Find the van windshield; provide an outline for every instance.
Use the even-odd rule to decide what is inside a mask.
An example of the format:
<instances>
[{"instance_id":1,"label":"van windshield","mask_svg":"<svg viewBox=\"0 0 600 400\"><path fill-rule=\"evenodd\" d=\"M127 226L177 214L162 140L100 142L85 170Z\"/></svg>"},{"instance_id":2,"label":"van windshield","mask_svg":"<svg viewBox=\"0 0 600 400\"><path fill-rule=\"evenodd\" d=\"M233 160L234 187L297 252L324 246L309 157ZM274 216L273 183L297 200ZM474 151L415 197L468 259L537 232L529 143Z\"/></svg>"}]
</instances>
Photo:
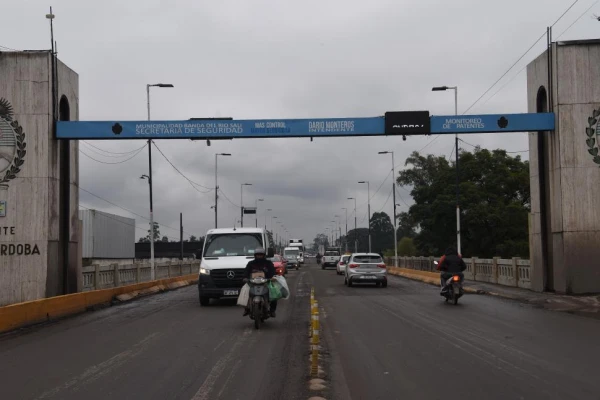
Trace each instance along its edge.
<instances>
[{"instance_id":1,"label":"van windshield","mask_svg":"<svg viewBox=\"0 0 600 400\"><path fill-rule=\"evenodd\" d=\"M263 247L262 240L262 235L259 233L227 233L225 234L213 234L208 236L206 240L204 256L211 257L251 256L253 255L256 248Z\"/></svg>"},{"instance_id":2,"label":"van windshield","mask_svg":"<svg viewBox=\"0 0 600 400\"><path fill-rule=\"evenodd\" d=\"M297 256L299 255L299 251L294 249L292 250L284 250L284 254L286 257Z\"/></svg>"},{"instance_id":3,"label":"van windshield","mask_svg":"<svg viewBox=\"0 0 600 400\"><path fill-rule=\"evenodd\" d=\"M326 251L325 254L325 256L339 256L339 253L335 251Z\"/></svg>"}]
</instances>

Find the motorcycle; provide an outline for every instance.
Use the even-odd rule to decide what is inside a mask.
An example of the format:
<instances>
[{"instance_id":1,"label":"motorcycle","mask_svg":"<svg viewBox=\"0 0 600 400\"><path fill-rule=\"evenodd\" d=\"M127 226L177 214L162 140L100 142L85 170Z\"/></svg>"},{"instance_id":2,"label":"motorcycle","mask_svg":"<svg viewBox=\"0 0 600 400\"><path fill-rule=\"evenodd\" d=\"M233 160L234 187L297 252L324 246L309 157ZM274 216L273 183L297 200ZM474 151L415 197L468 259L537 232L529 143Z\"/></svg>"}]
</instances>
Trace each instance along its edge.
<instances>
[{"instance_id":1,"label":"motorcycle","mask_svg":"<svg viewBox=\"0 0 600 400\"><path fill-rule=\"evenodd\" d=\"M445 296L445 302L452 301L454 305L457 305L459 298L464 294L462 278L459 274L454 274L446 280L445 285L442 289L440 295ZM434 265L438 265L438 261L434 261Z\"/></svg>"},{"instance_id":2,"label":"motorcycle","mask_svg":"<svg viewBox=\"0 0 600 400\"><path fill-rule=\"evenodd\" d=\"M249 299L250 317L254 322L255 328L259 329L261 324L270 317L269 287L268 289L267 283L270 281L263 276L256 276L247 280L249 287Z\"/></svg>"},{"instance_id":3,"label":"motorcycle","mask_svg":"<svg viewBox=\"0 0 600 400\"><path fill-rule=\"evenodd\" d=\"M317 257L319 258L316 258L317 264L320 265L321 263L321 257Z\"/></svg>"}]
</instances>

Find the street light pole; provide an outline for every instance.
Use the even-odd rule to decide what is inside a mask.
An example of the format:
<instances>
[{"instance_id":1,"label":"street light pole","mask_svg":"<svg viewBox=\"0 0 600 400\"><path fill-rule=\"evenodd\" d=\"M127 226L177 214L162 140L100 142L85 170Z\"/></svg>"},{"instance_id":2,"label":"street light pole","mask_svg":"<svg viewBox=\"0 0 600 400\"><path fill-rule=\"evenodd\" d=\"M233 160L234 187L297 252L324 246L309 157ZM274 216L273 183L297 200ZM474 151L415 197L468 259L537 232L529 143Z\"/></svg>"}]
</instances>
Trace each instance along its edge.
<instances>
[{"instance_id":1,"label":"street light pole","mask_svg":"<svg viewBox=\"0 0 600 400\"><path fill-rule=\"evenodd\" d=\"M373 252L372 251L371 240L371 224L370 201L370 185L369 181L361 181L357 182L360 184L364 184L366 183L368 187L368 241L369 253Z\"/></svg>"},{"instance_id":2,"label":"street light pole","mask_svg":"<svg viewBox=\"0 0 600 400\"><path fill-rule=\"evenodd\" d=\"M252 186L252 184L248 183L242 183L241 186L241 191L240 189L241 197L240 207L241 209L241 218L240 222L242 229L243 227L244 214L243 197L243 187L246 186Z\"/></svg>"},{"instance_id":3,"label":"street light pole","mask_svg":"<svg viewBox=\"0 0 600 400\"><path fill-rule=\"evenodd\" d=\"M149 171L148 177L150 196L150 210L149 214L150 220L150 248L151 280L155 280L154 236L154 228L153 205L153 198L152 175L152 161L151 156L152 140L148 139ZM147 84L147 118L149 122L151 120L150 105L150 87L170 88L175 87L171 84L165 84L159 83L157 84Z\"/></svg>"},{"instance_id":4,"label":"street light pole","mask_svg":"<svg viewBox=\"0 0 600 400\"><path fill-rule=\"evenodd\" d=\"M265 230L269 230L267 228L267 222L268 212L272 211L272 209L266 209L265 212Z\"/></svg>"},{"instance_id":5,"label":"street light pole","mask_svg":"<svg viewBox=\"0 0 600 400\"><path fill-rule=\"evenodd\" d=\"M460 209L459 200L460 190L459 186L460 182L459 175L459 141L458 134L455 134L455 153L456 175L456 221L457 243L457 252L461 254L461 236L460 213ZM455 115L458 115L458 110L457 106L458 102L458 86L442 86L440 87L433 87L431 91L439 91L454 90L455 110Z\"/></svg>"},{"instance_id":6,"label":"street light pole","mask_svg":"<svg viewBox=\"0 0 600 400\"><path fill-rule=\"evenodd\" d=\"M355 197L351 197L347 199L350 200L354 200L354 205L355 205L354 209L354 213L355 217L354 216L355 222L354 226L355 236L355 253L359 252L358 251L358 242L357 223L357 214L356 216L357 208L357 204L356 199Z\"/></svg>"},{"instance_id":7,"label":"street light pole","mask_svg":"<svg viewBox=\"0 0 600 400\"><path fill-rule=\"evenodd\" d=\"M395 187L396 181L395 174L395 170L394 151L382 151L377 154L392 154L392 171L393 179L392 183L393 197L393 215L394 237L394 252L395 256L394 261L394 266L397 267L397 256L398 258L397 249L398 242L397 235L397 223L396 218L397 220L396 203L396 191Z\"/></svg>"},{"instance_id":8,"label":"street light pole","mask_svg":"<svg viewBox=\"0 0 600 400\"><path fill-rule=\"evenodd\" d=\"M255 210L256 214L255 215L255 227L258 227L258 202L261 201L261 202L265 200L263 199L256 199L255 204Z\"/></svg>"},{"instance_id":9,"label":"street light pole","mask_svg":"<svg viewBox=\"0 0 600 400\"><path fill-rule=\"evenodd\" d=\"M216 153L215 156L215 203L214 207L215 213L215 230L218 226L218 191L219 187L218 186L217 176L218 164L218 156L231 156L231 154L229 153Z\"/></svg>"},{"instance_id":10,"label":"street light pole","mask_svg":"<svg viewBox=\"0 0 600 400\"><path fill-rule=\"evenodd\" d=\"M348 223L347 216L348 218L347 212L347 208L345 207L344 206L343 210L345 210L345 241L344 239L345 245L345 251L347 254L348 250L348 237L347 239L348 233Z\"/></svg>"}]
</instances>

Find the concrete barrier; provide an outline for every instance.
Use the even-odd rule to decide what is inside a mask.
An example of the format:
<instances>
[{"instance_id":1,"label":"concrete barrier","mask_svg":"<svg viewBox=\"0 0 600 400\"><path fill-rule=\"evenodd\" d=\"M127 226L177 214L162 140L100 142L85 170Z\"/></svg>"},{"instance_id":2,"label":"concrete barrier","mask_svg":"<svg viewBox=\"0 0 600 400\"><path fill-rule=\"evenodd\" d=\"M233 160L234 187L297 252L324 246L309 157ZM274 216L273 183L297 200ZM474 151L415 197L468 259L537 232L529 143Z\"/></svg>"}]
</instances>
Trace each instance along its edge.
<instances>
[{"instance_id":1,"label":"concrete barrier","mask_svg":"<svg viewBox=\"0 0 600 400\"><path fill-rule=\"evenodd\" d=\"M170 289L182 286L182 282L189 284L196 282L198 278L196 274L181 276L106 289L96 290L42 299L0 307L0 333L6 332L31 325L75 314L81 313L94 306L110 302L117 296L129 293L142 291L156 286L161 290Z\"/></svg>"}]
</instances>

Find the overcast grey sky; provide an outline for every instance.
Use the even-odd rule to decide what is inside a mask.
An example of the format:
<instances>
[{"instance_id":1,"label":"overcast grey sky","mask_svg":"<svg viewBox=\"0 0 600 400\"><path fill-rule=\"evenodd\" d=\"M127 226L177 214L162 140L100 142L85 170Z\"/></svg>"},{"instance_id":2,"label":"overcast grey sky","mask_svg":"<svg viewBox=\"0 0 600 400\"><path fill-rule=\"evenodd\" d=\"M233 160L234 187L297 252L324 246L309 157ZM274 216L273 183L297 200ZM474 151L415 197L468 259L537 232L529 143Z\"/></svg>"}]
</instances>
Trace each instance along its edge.
<instances>
[{"instance_id":1,"label":"overcast grey sky","mask_svg":"<svg viewBox=\"0 0 600 400\"><path fill-rule=\"evenodd\" d=\"M176 120L194 117L232 117L236 119L377 116L391 110L430 110L431 114L445 115L454 113L453 92L430 92L433 85L459 86L459 114L465 110L572 4L574 0L371 0L367 1L335 0L273 1L255 0L183 1L135 0L94 2L70 0L52 1L56 16L54 28L60 59L80 74L80 116L82 120L146 119L146 83L172 83L176 88L151 90L152 119ZM157 145L181 172L197 184L214 187L214 153L229 152L233 157L219 159L219 184L231 203L221 197L219 227L231 226L239 215L240 183L249 181L254 186L245 188L244 203L250 206L258 197L266 200L259 204L260 225L264 224L264 208L270 208L292 235L310 241L338 215L345 217L342 207L348 207L349 228L354 227L353 204L347 197L358 197L358 226L366 226L367 187L356 182L369 179L372 194L381 186L371 200L372 213L382 210L392 214L390 157L376 154L383 150L395 151L396 164L403 165L406 157L414 150L450 156L454 137L422 137L339 138L247 140L202 142L158 140ZM178 174L157 151L153 151L155 219L162 224L161 233L178 238L179 211L184 213L184 229L188 234L203 235L213 224L214 192L200 193ZM146 217L148 210L148 186L139 177L147 172L147 149L128 161L110 166L81 155L80 186L114 203ZM0 45L15 49L45 49L49 48L48 2L22 0L2 3L0 15ZM545 38L497 85L468 114L526 112L526 79L523 67L545 49ZM554 28L555 39L583 14L560 40L597 38L600 23L591 17L600 13L600 4L585 12L596 0L580 0ZM118 162L132 156L106 153L131 151L144 145L143 141L105 141L82 145L80 150L102 162ZM526 133L463 136L469 144L515 151L527 150ZM81 205L131 217L126 211L82 192ZM408 192L400 187L399 211L404 211L411 202ZM143 236L147 221L135 216L139 228L135 237Z\"/></svg>"}]
</instances>

